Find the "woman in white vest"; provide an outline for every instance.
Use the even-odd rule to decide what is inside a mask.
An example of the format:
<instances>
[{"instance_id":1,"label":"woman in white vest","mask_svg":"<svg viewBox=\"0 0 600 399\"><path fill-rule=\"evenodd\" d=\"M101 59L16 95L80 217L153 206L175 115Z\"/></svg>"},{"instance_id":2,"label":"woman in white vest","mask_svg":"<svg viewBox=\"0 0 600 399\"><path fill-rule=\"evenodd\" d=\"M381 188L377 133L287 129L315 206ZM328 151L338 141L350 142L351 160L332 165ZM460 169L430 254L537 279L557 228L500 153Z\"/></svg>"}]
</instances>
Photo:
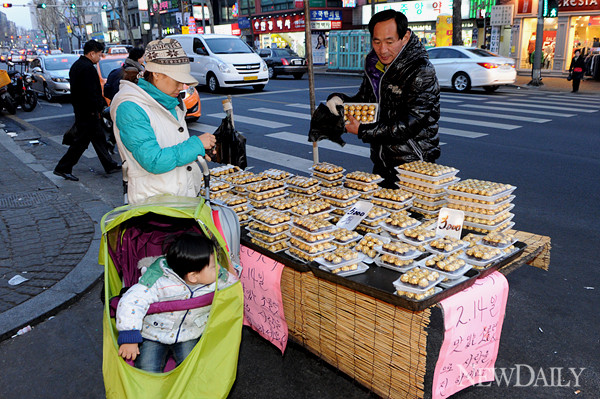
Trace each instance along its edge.
<instances>
[{"instance_id":1,"label":"woman in white vest","mask_svg":"<svg viewBox=\"0 0 600 399\"><path fill-rule=\"evenodd\" d=\"M116 140L128 183L128 200L130 204L138 204L152 196L160 194L170 194L180 196L196 196L202 187L202 176L199 167L195 162L198 156L207 157L205 152L215 146L215 137L210 133L190 137L185 120L185 108L178 96L184 84L195 85L199 83L191 76L189 60L178 41L171 39L163 39L148 43L145 54L146 64L143 78L139 79L137 85L122 79L119 91L111 104L111 116L113 120Z\"/></svg>"}]
</instances>

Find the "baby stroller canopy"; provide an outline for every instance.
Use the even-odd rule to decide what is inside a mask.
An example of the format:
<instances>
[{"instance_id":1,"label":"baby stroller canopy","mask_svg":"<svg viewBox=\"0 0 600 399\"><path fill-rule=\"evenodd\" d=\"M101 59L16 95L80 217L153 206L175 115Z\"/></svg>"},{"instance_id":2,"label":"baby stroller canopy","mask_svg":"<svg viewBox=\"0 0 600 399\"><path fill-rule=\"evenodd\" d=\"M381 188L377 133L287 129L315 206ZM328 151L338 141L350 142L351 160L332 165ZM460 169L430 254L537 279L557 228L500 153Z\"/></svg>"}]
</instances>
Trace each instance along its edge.
<instances>
[{"instance_id":1,"label":"baby stroller canopy","mask_svg":"<svg viewBox=\"0 0 600 399\"><path fill-rule=\"evenodd\" d=\"M137 283L141 274L137 266L139 260L144 257L162 255L164 240L187 231L196 231L204 234L217 244L217 260L224 268L229 268L229 258L225 241L213 222L211 207L201 198L158 196L143 204L119 207L103 216L101 224L102 234L99 263L104 265L105 277L103 331L103 372L107 398L223 398L227 396L235 380L243 317L243 293L240 281L222 290L215 290L208 322L201 339L183 363L173 370L163 373L149 373L130 366L118 354L118 333L114 319L110 314L109 299L119 296L122 289ZM222 229L239 229L239 223L224 225Z\"/></svg>"}]
</instances>

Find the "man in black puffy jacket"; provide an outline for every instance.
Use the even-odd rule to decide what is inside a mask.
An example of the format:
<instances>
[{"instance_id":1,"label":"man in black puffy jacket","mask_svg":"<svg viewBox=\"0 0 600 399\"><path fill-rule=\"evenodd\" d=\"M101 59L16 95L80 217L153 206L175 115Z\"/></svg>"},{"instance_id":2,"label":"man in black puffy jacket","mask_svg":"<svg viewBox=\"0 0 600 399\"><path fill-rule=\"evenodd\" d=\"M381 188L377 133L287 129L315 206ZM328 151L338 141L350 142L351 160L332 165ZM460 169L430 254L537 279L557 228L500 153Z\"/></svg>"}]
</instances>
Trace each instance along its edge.
<instances>
[{"instance_id":1,"label":"man in black puffy jacket","mask_svg":"<svg viewBox=\"0 0 600 399\"><path fill-rule=\"evenodd\" d=\"M373 172L381 175L386 180L380 185L390 188L396 188L395 183L397 179L394 167L404 163L419 160L434 162L440 155L438 128L438 122L440 115L440 91L434 67L429 60L427 52L417 36L408 29L408 21L404 14L391 9L379 12L372 17L369 26L373 50L367 56L365 62L365 74L358 93L353 98L339 92L329 95L327 106L337 116L344 102L379 103L378 120L373 123L361 123L351 115L346 126L346 132L358 135L359 139L371 146L371 159L374 164Z\"/></svg>"}]
</instances>

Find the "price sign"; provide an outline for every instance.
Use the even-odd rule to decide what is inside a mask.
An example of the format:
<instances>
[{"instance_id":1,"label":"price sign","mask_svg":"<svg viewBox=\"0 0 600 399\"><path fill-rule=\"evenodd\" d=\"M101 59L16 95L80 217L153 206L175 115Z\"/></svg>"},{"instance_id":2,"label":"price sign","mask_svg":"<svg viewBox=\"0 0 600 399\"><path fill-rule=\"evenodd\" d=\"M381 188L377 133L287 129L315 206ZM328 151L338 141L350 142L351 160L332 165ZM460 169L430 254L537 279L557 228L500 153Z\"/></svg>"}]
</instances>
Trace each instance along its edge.
<instances>
[{"instance_id":1,"label":"price sign","mask_svg":"<svg viewBox=\"0 0 600 399\"><path fill-rule=\"evenodd\" d=\"M494 272L485 278L477 280L472 286L440 302L443 310L445 331L444 338L434 373L432 399L446 398L471 385L495 380L494 367L497 356L508 293L508 283L505 277L499 272Z\"/></svg>"},{"instance_id":2,"label":"price sign","mask_svg":"<svg viewBox=\"0 0 600 399\"><path fill-rule=\"evenodd\" d=\"M367 216L368 212L372 209L373 205L371 202L361 201L356 202L337 223L336 226L339 228L344 228L350 230L354 230L363 219Z\"/></svg>"},{"instance_id":3,"label":"price sign","mask_svg":"<svg viewBox=\"0 0 600 399\"><path fill-rule=\"evenodd\" d=\"M284 316L280 285L281 275L284 265L242 245L240 249L240 262L243 268L240 278L243 286L244 296L244 324L250 326L264 338L268 340L284 352L287 344L288 334L288 327Z\"/></svg>"},{"instance_id":4,"label":"price sign","mask_svg":"<svg viewBox=\"0 0 600 399\"><path fill-rule=\"evenodd\" d=\"M460 239L464 220L464 212L460 210L451 209L447 208L442 208L439 213L437 226L436 229L436 236L443 237L448 236L453 238Z\"/></svg>"}]
</instances>

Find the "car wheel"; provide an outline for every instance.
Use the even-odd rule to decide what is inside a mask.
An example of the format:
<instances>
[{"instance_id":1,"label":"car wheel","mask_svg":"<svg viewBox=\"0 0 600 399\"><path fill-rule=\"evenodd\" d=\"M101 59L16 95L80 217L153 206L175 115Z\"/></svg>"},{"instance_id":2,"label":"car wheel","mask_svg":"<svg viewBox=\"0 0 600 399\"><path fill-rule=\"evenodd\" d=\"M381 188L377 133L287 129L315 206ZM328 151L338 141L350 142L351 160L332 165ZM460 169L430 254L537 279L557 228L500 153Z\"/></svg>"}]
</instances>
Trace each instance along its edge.
<instances>
[{"instance_id":1,"label":"car wheel","mask_svg":"<svg viewBox=\"0 0 600 399\"><path fill-rule=\"evenodd\" d=\"M266 85L254 85L253 87L255 91L259 92L264 90L264 89Z\"/></svg>"},{"instance_id":2,"label":"car wheel","mask_svg":"<svg viewBox=\"0 0 600 399\"><path fill-rule=\"evenodd\" d=\"M212 73L210 73L207 80L207 84L208 88L211 93L214 93L218 92L219 88L219 83L217 77Z\"/></svg>"},{"instance_id":3,"label":"car wheel","mask_svg":"<svg viewBox=\"0 0 600 399\"><path fill-rule=\"evenodd\" d=\"M269 66L268 69L268 73L269 79L273 79L277 76L276 75L272 66Z\"/></svg>"},{"instance_id":4,"label":"car wheel","mask_svg":"<svg viewBox=\"0 0 600 399\"><path fill-rule=\"evenodd\" d=\"M469 90L471 86L470 78L467 74L463 72L459 72L453 77L452 81L452 85L453 89L459 92L465 92Z\"/></svg>"},{"instance_id":5,"label":"car wheel","mask_svg":"<svg viewBox=\"0 0 600 399\"><path fill-rule=\"evenodd\" d=\"M47 85L44 85L43 91L44 89L44 95L47 101L50 102L54 99L54 97L51 92Z\"/></svg>"},{"instance_id":6,"label":"car wheel","mask_svg":"<svg viewBox=\"0 0 600 399\"><path fill-rule=\"evenodd\" d=\"M294 79L298 80L302 79L303 75L303 73L294 73L293 75Z\"/></svg>"},{"instance_id":7,"label":"car wheel","mask_svg":"<svg viewBox=\"0 0 600 399\"><path fill-rule=\"evenodd\" d=\"M494 85L492 86L485 86L483 87L486 92L490 93L494 92L499 89L500 86L498 85Z\"/></svg>"}]
</instances>

